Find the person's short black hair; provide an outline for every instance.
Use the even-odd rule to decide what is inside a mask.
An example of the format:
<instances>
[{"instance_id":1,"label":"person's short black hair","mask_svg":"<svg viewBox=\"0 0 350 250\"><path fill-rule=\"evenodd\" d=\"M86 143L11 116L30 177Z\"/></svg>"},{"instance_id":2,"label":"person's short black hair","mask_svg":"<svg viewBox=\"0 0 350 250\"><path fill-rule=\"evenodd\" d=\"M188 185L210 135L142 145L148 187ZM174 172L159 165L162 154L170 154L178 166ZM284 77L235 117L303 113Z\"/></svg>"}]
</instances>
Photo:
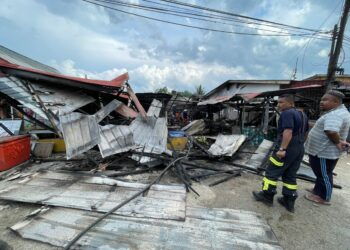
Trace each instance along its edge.
<instances>
[{"instance_id":1,"label":"person's short black hair","mask_svg":"<svg viewBox=\"0 0 350 250\"><path fill-rule=\"evenodd\" d=\"M327 91L326 94L331 95L336 98L336 99L342 103L343 99L345 98L345 96L342 92L335 90L329 90L331 91Z\"/></svg>"},{"instance_id":2,"label":"person's short black hair","mask_svg":"<svg viewBox=\"0 0 350 250\"><path fill-rule=\"evenodd\" d=\"M294 101L294 95L290 94L284 94L280 96L279 97L279 98L283 98L287 100L289 102L294 103L295 99Z\"/></svg>"}]
</instances>

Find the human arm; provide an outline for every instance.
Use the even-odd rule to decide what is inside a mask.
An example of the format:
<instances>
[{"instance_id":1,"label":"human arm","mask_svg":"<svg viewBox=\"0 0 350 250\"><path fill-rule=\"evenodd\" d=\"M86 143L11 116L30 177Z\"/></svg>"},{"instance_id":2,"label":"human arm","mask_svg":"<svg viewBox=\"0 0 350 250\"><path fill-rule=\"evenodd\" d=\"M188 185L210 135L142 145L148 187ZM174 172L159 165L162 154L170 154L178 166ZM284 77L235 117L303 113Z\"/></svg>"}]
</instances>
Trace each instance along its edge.
<instances>
[{"instance_id":1,"label":"human arm","mask_svg":"<svg viewBox=\"0 0 350 250\"><path fill-rule=\"evenodd\" d=\"M345 141L341 140L339 133L334 131L327 130L323 131L325 132L330 141L334 143L340 151L343 151L345 148L345 146L350 146L348 145L350 144Z\"/></svg>"},{"instance_id":2,"label":"human arm","mask_svg":"<svg viewBox=\"0 0 350 250\"><path fill-rule=\"evenodd\" d=\"M292 138L293 130L291 129L284 129L283 132L282 137L282 141L280 146L280 150L276 152L277 157L281 158L280 159L285 157L286 155L286 150Z\"/></svg>"}]
</instances>

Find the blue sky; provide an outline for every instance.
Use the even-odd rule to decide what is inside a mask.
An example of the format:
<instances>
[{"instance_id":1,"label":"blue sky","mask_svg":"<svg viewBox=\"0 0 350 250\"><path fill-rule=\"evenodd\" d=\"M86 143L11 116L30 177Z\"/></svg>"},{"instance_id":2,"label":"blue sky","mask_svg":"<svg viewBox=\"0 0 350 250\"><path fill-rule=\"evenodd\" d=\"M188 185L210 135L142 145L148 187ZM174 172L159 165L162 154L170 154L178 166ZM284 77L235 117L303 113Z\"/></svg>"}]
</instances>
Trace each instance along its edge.
<instances>
[{"instance_id":1,"label":"blue sky","mask_svg":"<svg viewBox=\"0 0 350 250\"><path fill-rule=\"evenodd\" d=\"M317 73L326 73L330 41L288 36L282 37L243 36L191 29L153 21L117 12L78 0L2 0L0 11L0 44L13 50L56 68L65 74L100 79L111 79L127 71L130 76L130 82L136 92L147 92L166 86L170 89L194 91L200 83L207 92L228 79L290 79L298 57L297 79L302 79ZM190 0L185 2L291 25L319 29L331 30L341 15L343 0L234 0L211 1L207 0ZM169 17L132 10L136 13L202 27L214 29L236 30L236 27L211 23L205 23L184 18ZM345 56L350 53L349 47L345 47L340 59L346 72L350 62ZM124 2L150 4L142 0L120 0Z\"/></svg>"}]
</instances>

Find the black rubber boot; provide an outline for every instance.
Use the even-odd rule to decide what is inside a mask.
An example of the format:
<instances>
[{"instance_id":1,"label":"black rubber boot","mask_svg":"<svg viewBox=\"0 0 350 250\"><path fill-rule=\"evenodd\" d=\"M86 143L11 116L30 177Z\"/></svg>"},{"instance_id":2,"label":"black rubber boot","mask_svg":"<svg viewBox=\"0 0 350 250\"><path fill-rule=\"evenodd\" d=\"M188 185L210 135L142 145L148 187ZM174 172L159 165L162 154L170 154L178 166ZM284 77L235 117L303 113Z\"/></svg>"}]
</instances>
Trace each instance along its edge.
<instances>
[{"instance_id":1,"label":"black rubber boot","mask_svg":"<svg viewBox=\"0 0 350 250\"><path fill-rule=\"evenodd\" d=\"M282 196L284 197L280 197L277 199L280 204L286 208L286 210L292 213L296 212L294 207L295 201L297 197L291 196Z\"/></svg>"},{"instance_id":2,"label":"black rubber boot","mask_svg":"<svg viewBox=\"0 0 350 250\"><path fill-rule=\"evenodd\" d=\"M270 206L274 205L273 204L273 202L274 194L271 194L264 191L254 191L252 192L254 197L256 201L262 202L267 205Z\"/></svg>"}]
</instances>

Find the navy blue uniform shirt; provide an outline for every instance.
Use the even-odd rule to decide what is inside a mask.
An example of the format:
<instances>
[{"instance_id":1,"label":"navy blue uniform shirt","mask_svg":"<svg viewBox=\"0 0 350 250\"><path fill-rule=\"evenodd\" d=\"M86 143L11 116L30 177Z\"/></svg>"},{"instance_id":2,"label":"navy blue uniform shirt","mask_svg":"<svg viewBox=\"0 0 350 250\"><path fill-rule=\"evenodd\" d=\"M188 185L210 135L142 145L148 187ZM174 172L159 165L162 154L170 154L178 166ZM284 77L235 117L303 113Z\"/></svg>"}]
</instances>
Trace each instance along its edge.
<instances>
[{"instance_id":1,"label":"navy blue uniform shirt","mask_svg":"<svg viewBox=\"0 0 350 250\"><path fill-rule=\"evenodd\" d=\"M305 114L303 116L301 111L299 111L294 108L290 108L290 109L283 111L278 122L278 134L280 135L283 133L284 129L292 129L293 131L293 136L297 135L302 133L303 135L309 129L308 124L308 120ZM301 131L303 126L303 131ZM304 117L304 122L303 120Z\"/></svg>"}]
</instances>

